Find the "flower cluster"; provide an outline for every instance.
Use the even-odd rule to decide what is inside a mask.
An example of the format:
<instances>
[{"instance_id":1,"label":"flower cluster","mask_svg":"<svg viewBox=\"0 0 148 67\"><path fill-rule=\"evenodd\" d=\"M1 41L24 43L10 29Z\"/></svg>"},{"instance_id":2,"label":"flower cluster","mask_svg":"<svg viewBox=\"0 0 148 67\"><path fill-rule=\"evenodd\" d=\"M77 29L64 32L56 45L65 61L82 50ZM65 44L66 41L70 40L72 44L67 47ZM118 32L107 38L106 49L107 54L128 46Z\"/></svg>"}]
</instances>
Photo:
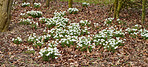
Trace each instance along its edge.
<instances>
[{"instance_id":1,"label":"flower cluster","mask_svg":"<svg viewBox=\"0 0 148 67\"><path fill-rule=\"evenodd\" d=\"M141 31L141 35L144 39L148 39L148 30L144 29L142 30Z\"/></svg>"},{"instance_id":2,"label":"flower cluster","mask_svg":"<svg viewBox=\"0 0 148 67\"><path fill-rule=\"evenodd\" d=\"M71 23L68 27L67 25L68 31L69 36L70 35L77 36L81 35L81 29L79 23Z\"/></svg>"},{"instance_id":3,"label":"flower cluster","mask_svg":"<svg viewBox=\"0 0 148 67\"><path fill-rule=\"evenodd\" d=\"M30 3L28 3L24 2L24 4L23 2L21 6L24 7L29 7L30 5Z\"/></svg>"},{"instance_id":4,"label":"flower cluster","mask_svg":"<svg viewBox=\"0 0 148 67\"><path fill-rule=\"evenodd\" d=\"M15 38L17 39L12 38L12 41L16 44L20 44L22 41L23 40L19 37Z\"/></svg>"},{"instance_id":5,"label":"flower cluster","mask_svg":"<svg viewBox=\"0 0 148 67\"><path fill-rule=\"evenodd\" d=\"M75 36L65 35L65 38L62 38L59 42L62 46L63 47L67 46L70 47L70 45L74 45L74 43L76 43L78 36Z\"/></svg>"},{"instance_id":6,"label":"flower cluster","mask_svg":"<svg viewBox=\"0 0 148 67\"><path fill-rule=\"evenodd\" d=\"M106 19L105 20L104 25L108 25L111 24L114 19L115 18L108 18ZM115 20L119 23L121 23L120 19Z\"/></svg>"},{"instance_id":7,"label":"flower cluster","mask_svg":"<svg viewBox=\"0 0 148 67\"><path fill-rule=\"evenodd\" d=\"M142 26L137 24L134 26L131 27L133 28L129 28L125 29L125 33L131 34L129 35L134 38L135 38L139 35L141 35L142 38L147 39L148 39L148 30L144 29L141 29Z\"/></svg>"},{"instance_id":8,"label":"flower cluster","mask_svg":"<svg viewBox=\"0 0 148 67\"><path fill-rule=\"evenodd\" d=\"M48 30L48 34L49 32L51 36L55 39L60 39L64 37L65 34L66 36L66 32L67 30L62 29L64 28L55 28L57 29L53 28L50 30Z\"/></svg>"},{"instance_id":9,"label":"flower cluster","mask_svg":"<svg viewBox=\"0 0 148 67\"><path fill-rule=\"evenodd\" d=\"M94 27L98 28L99 27L99 23L94 23Z\"/></svg>"},{"instance_id":10,"label":"flower cluster","mask_svg":"<svg viewBox=\"0 0 148 67\"><path fill-rule=\"evenodd\" d=\"M131 37L135 38L135 37L137 37L138 34L141 33L142 31L140 31L141 25L136 24L135 26L132 26L132 28L127 28L127 29L125 29L125 33L127 33L130 34ZM141 29L142 30L142 29Z\"/></svg>"},{"instance_id":11,"label":"flower cluster","mask_svg":"<svg viewBox=\"0 0 148 67\"><path fill-rule=\"evenodd\" d=\"M86 7L90 5L89 3L83 2L82 5L84 7Z\"/></svg>"},{"instance_id":12,"label":"flower cluster","mask_svg":"<svg viewBox=\"0 0 148 67\"><path fill-rule=\"evenodd\" d=\"M69 20L68 18L60 17L52 17L54 18L50 18L48 22L47 20L46 26L47 24L48 28L50 28L54 26L57 26L58 28L61 27L65 28L65 27Z\"/></svg>"},{"instance_id":13,"label":"flower cluster","mask_svg":"<svg viewBox=\"0 0 148 67\"><path fill-rule=\"evenodd\" d=\"M43 46L41 45L45 43L43 42L48 42L49 39L51 39L51 35L49 34L44 35L40 36L36 36L36 33L34 33L30 35L27 40L28 43L31 44L33 43L34 46Z\"/></svg>"},{"instance_id":14,"label":"flower cluster","mask_svg":"<svg viewBox=\"0 0 148 67\"><path fill-rule=\"evenodd\" d=\"M62 17L62 15L63 17L65 12L59 12L61 13L55 12L54 14L56 15L52 18L48 19L46 24L48 28L50 28L54 26L57 26L58 28L61 27L65 28L66 24L68 23L69 19L67 18Z\"/></svg>"},{"instance_id":15,"label":"flower cluster","mask_svg":"<svg viewBox=\"0 0 148 67\"><path fill-rule=\"evenodd\" d=\"M58 45L53 41L49 43L48 44L49 47L42 48L39 53L43 60L45 61L49 61L50 57L52 59L57 59L59 55L60 56L61 55L58 50L56 46Z\"/></svg>"},{"instance_id":16,"label":"flower cluster","mask_svg":"<svg viewBox=\"0 0 148 67\"><path fill-rule=\"evenodd\" d=\"M26 18L28 19L22 19L20 20L20 24L22 24L27 25L25 24L29 25L32 20L33 19Z\"/></svg>"},{"instance_id":17,"label":"flower cluster","mask_svg":"<svg viewBox=\"0 0 148 67\"><path fill-rule=\"evenodd\" d=\"M77 36L86 34L90 34L91 33L87 30L90 28L85 27L81 29L81 28L79 24L80 23L69 23L71 24L65 27L65 28L62 27L58 28L59 27L54 28L50 29L52 30L48 30L48 33L50 33L52 37L56 39L60 39L66 36L67 35L73 36Z\"/></svg>"},{"instance_id":18,"label":"flower cluster","mask_svg":"<svg viewBox=\"0 0 148 67\"><path fill-rule=\"evenodd\" d=\"M77 48L78 48L83 51L89 51L87 50L92 51L93 48L95 48L95 45L91 43L91 41L92 43L91 38L89 34L86 38L86 36L82 36L78 38L77 43Z\"/></svg>"},{"instance_id":19,"label":"flower cluster","mask_svg":"<svg viewBox=\"0 0 148 67\"><path fill-rule=\"evenodd\" d=\"M82 26L86 26L84 25L90 26L91 22L87 20L81 20L80 23Z\"/></svg>"},{"instance_id":20,"label":"flower cluster","mask_svg":"<svg viewBox=\"0 0 148 67\"><path fill-rule=\"evenodd\" d=\"M71 14L77 14L79 10L76 8L69 8L67 11Z\"/></svg>"},{"instance_id":21,"label":"flower cluster","mask_svg":"<svg viewBox=\"0 0 148 67\"><path fill-rule=\"evenodd\" d=\"M87 33L87 35L91 33L87 30L91 28L85 27L81 29L81 35L86 35Z\"/></svg>"},{"instance_id":22,"label":"flower cluster","mask_svg":"<svg viewBox=\"0 0 148 67\"><path fill-rule=\"evenodd\" d=\"M43 39L43 42L48 42L48 41L51 37L51 35L50 34L46 34L48 35L44 35L40 37Z\"/></svg>"},{"instance_id":23,"label":"flower cluster","mask_svg":"<svg viewBox=\"0 0 148 67\"><path fill-rule=\"evenodd\" d=\"M31 10L33 11L28 11L27 13L28 15L33 17L34 18L38 18L42 16L42 12L41 11L37 11Z\"/></svg>"},{"instance_id":24,"label":"flower cluster","mask_svg":"<svg viewBox=\"0 0 148 67\"><path fill-rule=\"evenodd\" d=\"M67 11L60 12L62 11L59 12L55 11L54 13L54 17L61 17L65 16L66 12Z\"/></svg>"},{"instance_id":25,"label":"flower cluster","mask_svg":"<svg viewBox=\"0 0 148 67\"><path fill-rule=\"evenodd\" d=\"M32 27L32 28L37 29L38 24L39 26L38 22L33 22L35 21L31 22L30 23Z\"/></svg>"},{"instance_id":26,"label":"flower cluster","mask_svg":"<svg viewBox=\"0 0 148 67\"><path fill-rule=\"evenodd\" d=\"M42 17L38 19L40 20L39 21L42 23L47 23L49 20L49 18Z\"/></svg>"},{"instance_id":27,"label":"flower cluster","mask_svg":"<svg viewBox=\"0 0 148 67\"><path fill-rule=\"evenodd\" d=\"M35 8L39 8L41 5L41 3L34 3L34 6Z\"/></svg>"},{"instance_id":28,"label":"flower cluster","mask_svg":"<svg viewBox=\"0 0 148 67\"><path fill-rule=\"evenodd\" d=\"M34 48L35 47L39 46L40 47L44 44L42 40L36 39L34 43L33 44Z\"/></svg>"},{"instance_id":29,"label":"flower cluster","mask_svg":"<svg viewBox=\"0 0 148 67\"><path fill-rule=\"evenodd\" d=\"M137 35L138 33L138 29L132 28L128 28L124 31L127 31L125 32L129 34L133 34Z\"/></svg>"},{"instance_id":30,"label":"flower cluster","mask_svg":"<svg viewBox=\"0 0 148 67\"><path fill-rule=\"evenodd\" d=\"M34 33L30 35L27 40L28 43L31 44L35 42L37 37L36 34L37 33Z\"/></svg>"},{"instance_id":31,"label":"flower cluster","mask_svg":"<svg viewBox=\"0 0 148 67\"><path fill-rule=\"evenodd\" d=\"M96 45L100 45L105 46L103 47L111 51L114 51L118 46L123 45L124 41L123 43L123 40L121 40L121 36L122 38L125 34L122 32L121 28L118 32L114 27L109 27L111 28L106 29L108 28L104 29L97 34L95 36L94 34L93 41L95 44Z\"/></svg>"}]
</instances>

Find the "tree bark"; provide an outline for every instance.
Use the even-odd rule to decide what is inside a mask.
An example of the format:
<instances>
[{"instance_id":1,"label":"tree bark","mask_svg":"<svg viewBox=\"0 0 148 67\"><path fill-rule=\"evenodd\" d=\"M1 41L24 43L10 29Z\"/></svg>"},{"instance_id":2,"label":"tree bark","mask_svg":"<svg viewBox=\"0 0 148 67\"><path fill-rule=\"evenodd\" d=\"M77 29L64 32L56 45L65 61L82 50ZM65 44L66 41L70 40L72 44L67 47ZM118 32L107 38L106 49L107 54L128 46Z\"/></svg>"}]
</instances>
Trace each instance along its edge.
<instances>
[{"instance_id":1,"label":"tree bark","mask_svg":"<svg viewBox=\"0 0 148 67\"><path fill-rule=\"evenodd\" d=\"M0 0L0 31L3 32L7 31L11 20L11 9L13 0Z\"/></svg>"},{"instance_id":2,"label":"tree bark","mask_svg":"<svg viewBox=\"0 0 148 67\"><path fill-rule=\"evenodd\" d=\"M32 5L30 6L33 6L35 2L35 0L32 0Z\"/></svg>"},{"instance_id":3,"label":"tree bark","mask_svg":"<svg viewBox=\"0 0 148 67\"><path fill-rule=\"evenodd\" d=\"M28 0L23 0L23 2L26 2Z\"/></svg>"},{"instance_id":4,"label":"tree bark","mask_svg":"<svg viewBox=\"0 0 148 67\"><path fill-rule=\"evenodd\" d=\"M68 3L68 7L71 8L72 8L72 0L69 0Z\"/></svg>"},{"instance_id":5,"label":"tree bark","mask_svg":"<svg viewBox=\"0 0 148 67\"><path fill-rule=\"evenodd\" d=\"M49 7L49 0L46 0L46 7Z\"/></svg>"},{"instance_id":6,"label":"tree bark","mask_svg":"<svg viewBox=\"0 0 148 67\"><path fill-rule=\"evenodd\" d=\"M144 25L145 21L145 8L146 0L142 0L142 22Z\"/></svg>"},{"instance_id":7,"label":"tree bark","mask_svg":"<svg viewBox=\"0 0 148 67\"><path fill-rule=\"evenodd\" d=\"M123 4L123 0L119 0L118 3L116 14L116 18L119 18L119 14Z\"/></svg>"},{"instance_id":8,"label":"tree bark","mask_svg":"<svg viewBox=\"0 0 148 67\"><path fill-rule=\"evenodd\" d=\"M116 17L117 13L116 15L118 4L118 0L115 0L114 5L114 17L116 20Z\"/></svg>"}]
</instances>

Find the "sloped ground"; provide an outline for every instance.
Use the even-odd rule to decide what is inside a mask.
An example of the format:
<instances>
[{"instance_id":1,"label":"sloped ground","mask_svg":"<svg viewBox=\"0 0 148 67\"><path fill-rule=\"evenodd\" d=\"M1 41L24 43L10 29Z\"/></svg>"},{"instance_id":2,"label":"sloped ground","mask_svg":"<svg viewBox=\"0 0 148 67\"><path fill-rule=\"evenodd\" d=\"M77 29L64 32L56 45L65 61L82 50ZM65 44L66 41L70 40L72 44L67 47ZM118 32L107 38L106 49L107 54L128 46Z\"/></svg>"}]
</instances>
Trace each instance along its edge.
<instances>
[{"instance_id":1,"label":"sloped ground","mask_svg":"<svg viewBox=\"0 0 148 67\"><path fill-rule=\"evenodd\" d=\"M16 5L14 10L12 12L12 22L10 25L10 31L2 33L0 33L0 59L0 64L2 67L4 66L8 67L13 66L25 66L29 67L33 66L34 67L39 66L37 67L46 66L60 66L58 67L64 66L62 67L69 66L73 66L71 65L80 66L97 66L95 67L101 66L105 67L116 66L124 66L128 67L135 66L147 67L148 65L148 40L144 40L140 38L134 38L126 36L127 41L126 41L124 46L120 46L115 53L114 53L107 51L100 47L95 48L91 53L78 51L78 50L73 49L73 47L67 48L58 48L63 52L62 57L58 58L58 59L47 62L41 60L41 58L37 58L38 53L32 54L26 54L25 51L27 50L26 46L31 46L25 43L22 44L17 45L13 43L12 42L12 38L19 36L25 41L23 42L25 42L28 34L34 33L41 34L44 27L42 26L38 28L40 29L35 30L30 27L31 26L23 25L19 25L20 14L21 12L25 12L29 10L31 10L34 8L27 7L23 8L17 5ZM103 25L104 19L108 18L109 16L108 8L107 6L99 5L92 5L87 8L82 7L81 4L77 3L74 3L74 7L78 8L80 10L78 14L67 14L66 17L73 21L71 22L78 22L81 20L89 20L93 23L99 23L99 29L93 29L93 27L91 27L91 32L92 34L106 27L104 26ZM136 24L141 24L140 21L140 10L138 11L139 10L130 9L129 11L123 10L121 14L121 20L126 20L124 21L128 24L127 25L121 26L119 25L120 28L125 28L133 26ZM51 2L49 8L46 8L42 6L40 9L33 9L35 10L39 10L43 12L44 13L43 16L49 18L53 17L53 14L55 10L64 11L68 9L67 4L67 2ZM146 14L146 22L148 22L148 14ZM148 23L147 23L144 25L146 29L148 24ZM37 21L38 23L38 19L33 19Z\"/></svg>"}]
</instances>

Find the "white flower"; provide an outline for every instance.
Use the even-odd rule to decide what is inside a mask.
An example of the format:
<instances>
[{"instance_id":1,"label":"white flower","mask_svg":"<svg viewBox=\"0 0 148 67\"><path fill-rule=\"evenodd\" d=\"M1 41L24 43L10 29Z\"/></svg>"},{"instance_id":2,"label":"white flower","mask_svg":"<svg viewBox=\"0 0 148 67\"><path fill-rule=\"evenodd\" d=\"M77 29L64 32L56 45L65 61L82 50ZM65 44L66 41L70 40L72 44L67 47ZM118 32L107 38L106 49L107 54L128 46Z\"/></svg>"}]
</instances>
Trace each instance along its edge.
<instances>
[{"instance_id":1,"label":"white flower","mask_svg":"<svg viewBox=\"0 0 148 67\"><path fill-rule=\"evenodd\" d=\"M69 8L67 11L71 13L73 12L77 12L80 11L76 8Z\"/></svg>"},{"instance_id":2,"label":"white flower","mask_svg":"<svg viewBox=\"0 0 148 67\"><path fill-rule=\"evenodd\" d=\"M28 3L24 2L23 4L22 2L22 6L30 6L30 3Z\"/></svg>"},{"instance_id":3,"label":"white flower","mask_svg":"<svg viewBox=\"0 0 148 67\"><path fill-rule=\"evenodd\" d=\"M91 4L84 2L83 1L82 5L87 5L87 6Z\"/></svg>"},{"instance_id":4,"label":"white flower","mask_svg":"<svg viewBox=\"0 0 148 67\"><path fill-rule=\"evenodd\" d=\"M41 3L34 3L35 6L41 6Z\"/></svg>"}]
</instances>

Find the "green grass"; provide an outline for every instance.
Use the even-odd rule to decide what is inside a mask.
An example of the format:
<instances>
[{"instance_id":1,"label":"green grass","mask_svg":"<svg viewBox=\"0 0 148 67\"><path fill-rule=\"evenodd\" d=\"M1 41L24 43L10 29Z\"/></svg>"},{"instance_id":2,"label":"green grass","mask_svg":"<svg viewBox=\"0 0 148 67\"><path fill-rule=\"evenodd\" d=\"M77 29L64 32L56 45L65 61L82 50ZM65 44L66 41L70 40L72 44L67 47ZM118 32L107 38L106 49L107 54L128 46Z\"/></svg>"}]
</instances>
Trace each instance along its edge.
<instances>
[{"instance_id":1,"label":"green grass","mask_svg":"<svg viewBox=\"0 0 148 67\"><path fill-rule=\"evenodd\" d=\"M87 2L91 4L110 4L114 2L114 0L73 0L73 2L78 2L82 3L83 2ZM67 0L60 0L63 1L69 1Z\"/></svg>"}]
</instances>

